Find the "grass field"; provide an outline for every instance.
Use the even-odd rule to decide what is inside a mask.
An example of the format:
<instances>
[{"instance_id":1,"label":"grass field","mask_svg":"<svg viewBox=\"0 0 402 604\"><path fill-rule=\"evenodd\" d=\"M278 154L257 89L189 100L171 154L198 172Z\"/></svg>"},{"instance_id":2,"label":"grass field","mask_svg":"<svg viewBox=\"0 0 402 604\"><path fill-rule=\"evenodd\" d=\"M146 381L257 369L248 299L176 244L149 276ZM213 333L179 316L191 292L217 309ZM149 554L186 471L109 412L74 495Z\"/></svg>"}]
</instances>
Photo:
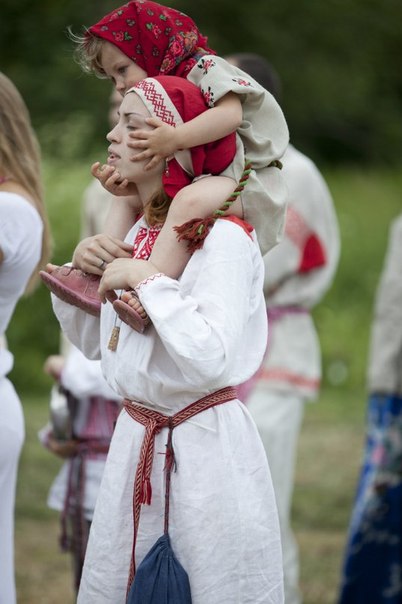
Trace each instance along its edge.
<instances>
[{"instance_id":1,"label":"grass field","mask_svg":"<svg viewBox=\"0 0 402 604\"><path fill-rule=\"evenodd\" d=\"M305 604L335 604L341 561L364 438L365 391L364 384L368 342L374 292L383 261L390 220L401 211L402 174L389 171L368 171L361 169L327 170L325 174L336 203L342 237L342 256L334 286L314 313L323 349L324 381L320 401L307 407L300 443L294 499L294 525L301 550L301 583ZM40 289L33 297L20 303L8 337L17 361L12 377L22 396L26 416L27 438L21 460L16 509L16 563L19 604L69 604L73 602L69 557L57 551L58 517L46 507L46 494L60 463L40 447L36 432L47 420L48 391L51 383L42 375L42 365L47 355L58 348L58 327L52 315L47 293ZM47 197L55 242L55 262L67 260L77 237L81 193L88 180L88 170L82 165L62 166L48 162L46 166Z\"/></svg>"}]
</instances>

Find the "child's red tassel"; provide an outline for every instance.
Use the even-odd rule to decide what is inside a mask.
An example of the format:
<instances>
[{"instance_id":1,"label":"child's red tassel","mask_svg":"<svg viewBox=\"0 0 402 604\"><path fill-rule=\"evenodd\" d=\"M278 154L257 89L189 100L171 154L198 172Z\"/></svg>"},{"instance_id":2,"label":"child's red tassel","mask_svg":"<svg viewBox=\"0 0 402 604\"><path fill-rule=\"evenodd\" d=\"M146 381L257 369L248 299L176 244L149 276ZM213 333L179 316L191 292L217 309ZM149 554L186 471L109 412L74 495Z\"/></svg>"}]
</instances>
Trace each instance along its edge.
<instances>
[{"instance_id":1,"label":"child's red tassel","mask_svg":"<svg viewBox=\"0 0 402 604\"><path fill-rule=\"evenodd\" d=\"M184 240L188 242L187 247L189 252L192 253L197 250L202 248L204 241L215 222L215 218L211 216L204 219L193 219L179 226L174 227L174 229L178 234L178 241Z\"/></svg>"},{"instance_id":2,"label":"child's red tassel","mask_svg":"<svg viewBox=\"0 0 402 604\"><path fill-rule=\"evenodd\" d=\"M248 181L251 170L251 164L246 159L246 163L239 184L220 209L216 210L213 215L204 219L197 218L189 221L179 226L173 228L178 234L178 241L184 240L188 242L187 248L190 253L202 248L204 241L215 222L218 218L226 216L228 209L232 204L240 195Z\"/></svg>"}]
</instances>

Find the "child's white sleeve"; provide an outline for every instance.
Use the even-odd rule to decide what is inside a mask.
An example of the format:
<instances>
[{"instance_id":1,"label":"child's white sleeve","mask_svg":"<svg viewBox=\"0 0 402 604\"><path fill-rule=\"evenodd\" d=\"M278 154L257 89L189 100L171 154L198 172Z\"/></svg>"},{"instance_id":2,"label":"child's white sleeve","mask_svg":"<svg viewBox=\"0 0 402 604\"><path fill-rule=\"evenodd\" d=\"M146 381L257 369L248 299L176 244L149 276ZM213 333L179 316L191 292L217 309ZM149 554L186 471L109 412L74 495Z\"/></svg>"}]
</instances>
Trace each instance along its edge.
<instances>
[{"instance_id":1,"label":"child's white sleeve","mask_svg":"<svg viewBox=\"0 0 402 604\"><path fill-rule=\"evenodd\" d=\"M289 141L289 134L285 118L281 109L274 97L250 76L238 68L231 65L223 58L212 55L203 56L189 73L188 79L199 87L209 107L214 107L215 103L230 92L239 95L243 110L243 120L238 131L244 145L247 158L252 162L253 168L257 169L267 167L272 161L280 159L285 151Z\"/></svg>"}]
</instances>

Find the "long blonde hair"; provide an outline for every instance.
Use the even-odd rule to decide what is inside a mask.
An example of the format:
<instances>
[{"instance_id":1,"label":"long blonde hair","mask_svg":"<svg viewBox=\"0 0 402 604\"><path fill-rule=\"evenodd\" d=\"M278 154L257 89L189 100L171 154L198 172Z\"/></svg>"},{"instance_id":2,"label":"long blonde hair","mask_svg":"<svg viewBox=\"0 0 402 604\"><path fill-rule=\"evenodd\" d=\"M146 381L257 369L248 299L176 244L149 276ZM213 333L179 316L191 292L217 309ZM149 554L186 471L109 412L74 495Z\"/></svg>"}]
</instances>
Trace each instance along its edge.
<instances>
[{"instance_id":1,"label":"long blonde hair","mask_svg":"<svg viewBox=\"0 0 402 604\"><path fill-rule=\"evenodd\" d=\"M40 261L31 276L27 287L27 291L31 290L37 278L38 269L45 265L49 258L51 245L49 224L44 201L41 172L40 148L35 134L32 128L28 110L20 94L17 89L7 76L0 72L0 170L2 174L16 182L29 193L42 220L43 226L42 251Z\"/></svg>"}]
</instances>

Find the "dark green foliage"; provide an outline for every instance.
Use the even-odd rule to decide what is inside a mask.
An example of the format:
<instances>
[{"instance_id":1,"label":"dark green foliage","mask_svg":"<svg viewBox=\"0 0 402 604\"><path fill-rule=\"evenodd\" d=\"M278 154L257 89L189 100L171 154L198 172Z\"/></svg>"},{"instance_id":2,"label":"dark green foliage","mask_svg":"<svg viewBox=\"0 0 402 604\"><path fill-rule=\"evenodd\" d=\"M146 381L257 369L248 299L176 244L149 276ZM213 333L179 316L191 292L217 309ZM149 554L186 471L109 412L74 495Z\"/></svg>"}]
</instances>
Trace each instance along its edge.
<instances>
[{"instance_id":1,"label":"dark green foliage","mask_svg":"<svg viewBox=\"0 0 402 604\"><path fill-rule=\"evenodd\" d=\"M344 163L349 162L398 163L402 136L400 58L402 54L402 4L397 0L286 0L279 2L268 0L253 0L246 2L227 0L204 0L198 3L187 0L172 0L169 4L191 15L205 34L209 36L210 45L222 54L240 51L250 51L263 54L275 65L283 80L283 105L290 127L293 142L317 159ZM45 149L62 157L83 156L103 139L107 127L104 114L106 99L110 89L104 82L83 74L72 59L72 45L65 35L66 26L71 25L76 33L119 5L119 1L101 0L95 3L78 0L62 0L56 3L49 0L3 0L0 27L0 68L14 79L25 95ZM84 128L85 144L77 143L76 136Z\"/></svg>"}]
</instances>

